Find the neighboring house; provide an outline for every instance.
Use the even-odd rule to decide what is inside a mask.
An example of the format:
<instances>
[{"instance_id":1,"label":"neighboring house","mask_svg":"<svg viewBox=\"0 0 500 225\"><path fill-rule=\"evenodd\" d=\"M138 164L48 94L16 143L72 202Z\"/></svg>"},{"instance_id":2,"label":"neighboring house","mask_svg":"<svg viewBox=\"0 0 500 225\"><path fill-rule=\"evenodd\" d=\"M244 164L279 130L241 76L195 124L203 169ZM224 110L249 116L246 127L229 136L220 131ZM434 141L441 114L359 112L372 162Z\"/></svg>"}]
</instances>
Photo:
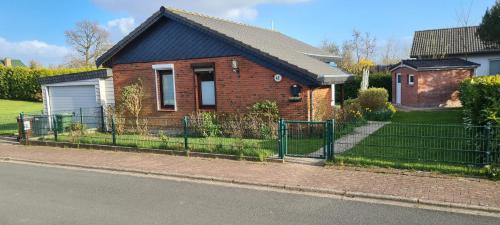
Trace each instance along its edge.
<instances>
[{"instance_id":1,"label":"neighboring house","mask_svg":"<svg viewBox=\"0 0 500 225\"><path fill-rule=\"evenodd\" d=\"M445 59L415 59L403 60L398 64L391 68L392 78L392 98L393 104L414 107L457 107L462 106L458 97L459 82L474 75L474 69L478 68L479 64L458 58L447 58Z\"/></svg>"},{"instance_id":2,"label":"neighboring house","mask_svg":"<svg viewBox=\"0 0 500 225\"><path fill-rule=\"evenodd\" d=\"M8 67L26 67L26 66L22 61L18 59L14 59L8 58L7 57L2 60L1 58L0 61L0 65L2 65Z\"/></svg>"},{"instance_id":3,"label":"neighboring house","mask_svg":"<svg viewBox=\"0 0 500 225\"><path fill-rule=\"evenodd\" d=\"M244 112L256 102L264 100L277 101L282 117L289 119L312 120L316 111L321 107L331 109L332 99L337 84L337 90L343 90L343 83L353 76L327 64L334 61L337 57L317 48L286 36L278 32L185 11L163 7L98 59L97 65L112 68L115 94L118 105L121 91L124 87L142 79L146 91L143 115L170 118L179 118L194 112L212 111L219 112Z\"/></svg>"},{"instance_id":4,"label":"neighboring house","mask_svg":"<svg viewBox=\"0 0 500 225\"><path fill-rule=\"evenodd\" d=\"M114 93L112 73L110 69L101 69L92 71L69 74L39 78L39 82L42 90L44 114L49 115L64 114L68 113L77 115L81 112L87 126L99 126L96 121L102 116L101 106L114 105Z\"/></svg>"},{"instance_id":5,"label":"neighboring house","mask_svg":"<svg viewBox=\"0 0 500 225\"><path fill-rule=\"evenodd\" d=\"M485 44L476 34L477 26L472 26L470 27L465 27L416 31L414 37L413 43L410 55L411 58L421 59L438 58L460 58L479 64L475 71L475 75L479 76L488 75L500 74L500 45L494 44Z\"/></svg>"}]
</instances>

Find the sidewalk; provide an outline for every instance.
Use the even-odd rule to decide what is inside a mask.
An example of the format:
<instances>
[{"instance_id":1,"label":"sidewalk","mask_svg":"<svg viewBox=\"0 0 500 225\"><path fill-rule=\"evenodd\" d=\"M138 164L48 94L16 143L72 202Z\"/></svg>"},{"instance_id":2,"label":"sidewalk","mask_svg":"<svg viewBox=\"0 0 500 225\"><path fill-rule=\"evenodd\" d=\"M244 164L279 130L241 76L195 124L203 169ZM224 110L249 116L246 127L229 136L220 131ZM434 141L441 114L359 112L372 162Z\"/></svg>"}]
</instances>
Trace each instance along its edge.
<instances>
[{"instance_id":1,"label":"sidewalk","mask_svg":"<svg viewBox=\"0 0 500 225\"><path fill-rule=\"evenodd\" d=\"M429 176L416 173L388 173L374 172L363 169L358 171L352 168L324 167L290 163L265 163L217 159L212 159L144 153L133 153L91 150L69 149L40 146L26 146L0 143L0 159L12 159L95 167L103 167L113 169L122 169L158 173L172 173L190 176L202 176L233 180L270 185L324 189L339 191L359 192L369 194L388 195L396 197L415 198L422 200L492 207L500 208L500 182L494 182L489 180L448 176Z\"/></svg>"}]
</instances>

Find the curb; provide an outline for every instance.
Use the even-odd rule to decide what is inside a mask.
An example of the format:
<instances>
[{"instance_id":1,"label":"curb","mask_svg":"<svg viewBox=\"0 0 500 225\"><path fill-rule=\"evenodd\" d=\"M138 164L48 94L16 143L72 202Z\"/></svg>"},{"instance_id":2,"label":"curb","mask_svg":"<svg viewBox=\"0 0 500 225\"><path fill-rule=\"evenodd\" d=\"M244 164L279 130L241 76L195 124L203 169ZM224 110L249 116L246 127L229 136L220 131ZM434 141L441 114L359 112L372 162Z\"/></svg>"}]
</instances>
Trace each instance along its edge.
<instances>
[{"instance_id":1,"label":"curb","mask_svg":"<svg viewBox=\"0 0 500 225\"><path fill-rule=\"evenodd\" d=\"M310 187L294 186L254 182L234 179L222 178L208 176L190 175L175 173L161 173L157 172L114 168L98 166L92 166L73 164L39 161L33 160L15 159L7 157L0 157L0 160L5 161L21 162L56 166L73 167L85 169L104 170L118 172L134 173L138 174L162 176L167 177L205 181L211 181L243 185L271 188L308 193L325 194L338 196L348 198L358 198L406 203L421 205L454 209L477 211L489 213L500 213L500 208L494 207L445 202L430 200L415 198L400 197L398 196L346 191L331 189L314 188Z\"/></svg>"}]
</instances>

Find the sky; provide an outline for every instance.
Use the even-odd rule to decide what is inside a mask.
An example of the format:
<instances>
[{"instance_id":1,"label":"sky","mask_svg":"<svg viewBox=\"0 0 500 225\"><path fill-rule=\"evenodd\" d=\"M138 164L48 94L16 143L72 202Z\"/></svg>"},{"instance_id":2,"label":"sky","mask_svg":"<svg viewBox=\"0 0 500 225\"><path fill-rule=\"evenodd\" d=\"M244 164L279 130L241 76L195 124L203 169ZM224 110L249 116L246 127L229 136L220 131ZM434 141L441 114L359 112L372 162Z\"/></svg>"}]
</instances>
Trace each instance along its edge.
<instances>
[{"instance_id":1,"label":"sky","mask_svg":"<svg viewBox=\"0 0 500 225\"><path fill-rule=\"evenodd\" d=\"M0 57L18 58L27 63L34 60L46 66L56 66L64 63L68 55L72 53L71 47L65 42L64 31L73 28L76 22L83 20L95 21L111 33L112 41L117 42L163 5L193 11L262 27L269 28L274 24L275 30L315 46L319 46L322 41L327 39L339 44L352 38L353 29L369 33L377 39L377 58L388 41L396 43L403 57L411 46L413 34L416 30L420 30L463 26L459 19L460 15L469 15L468 25L478 25L487 8L493 5L496 0L293 0L70 0L0 0Z\"/></svg>"}]
</instances>

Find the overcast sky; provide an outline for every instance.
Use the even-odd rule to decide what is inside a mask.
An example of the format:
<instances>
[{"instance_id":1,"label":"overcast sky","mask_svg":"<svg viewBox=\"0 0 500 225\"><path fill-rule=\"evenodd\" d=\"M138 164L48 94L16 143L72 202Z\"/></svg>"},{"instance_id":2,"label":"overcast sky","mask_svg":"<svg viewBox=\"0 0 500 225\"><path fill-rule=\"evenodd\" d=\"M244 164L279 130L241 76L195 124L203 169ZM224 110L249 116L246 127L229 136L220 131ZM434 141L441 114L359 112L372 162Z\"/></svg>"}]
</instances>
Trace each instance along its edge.
<instances>
[{"instance_id":1,"label":"overcast sky","mask_svg":"<svg viewBox=\"0 0 500 225\"><path fill-rule=\"evenodd\" d=\"M409 48L415 30L442 28L460 26L457 15L470 9L469 25L478 25L487 7L492 6L495 0L339 0L167 0L73 0L69 1L55 0L0 0L0 58L7 57L18 58L27 63L33 59L45 65L57 65L64 62L64 57L72 52L65 42L64 31L72 28L76 22L84 19L96 21L111 33L114 42L119 40L163 5L189 10L263 27L270 28L272 21L278 31L313 45L318 46L323 39L330 39L339 44L349 39L354 28L364 32L369 32L377 38L379 49L388 40L397 41L401 47Z\"/></svg>"}]
</instances>

